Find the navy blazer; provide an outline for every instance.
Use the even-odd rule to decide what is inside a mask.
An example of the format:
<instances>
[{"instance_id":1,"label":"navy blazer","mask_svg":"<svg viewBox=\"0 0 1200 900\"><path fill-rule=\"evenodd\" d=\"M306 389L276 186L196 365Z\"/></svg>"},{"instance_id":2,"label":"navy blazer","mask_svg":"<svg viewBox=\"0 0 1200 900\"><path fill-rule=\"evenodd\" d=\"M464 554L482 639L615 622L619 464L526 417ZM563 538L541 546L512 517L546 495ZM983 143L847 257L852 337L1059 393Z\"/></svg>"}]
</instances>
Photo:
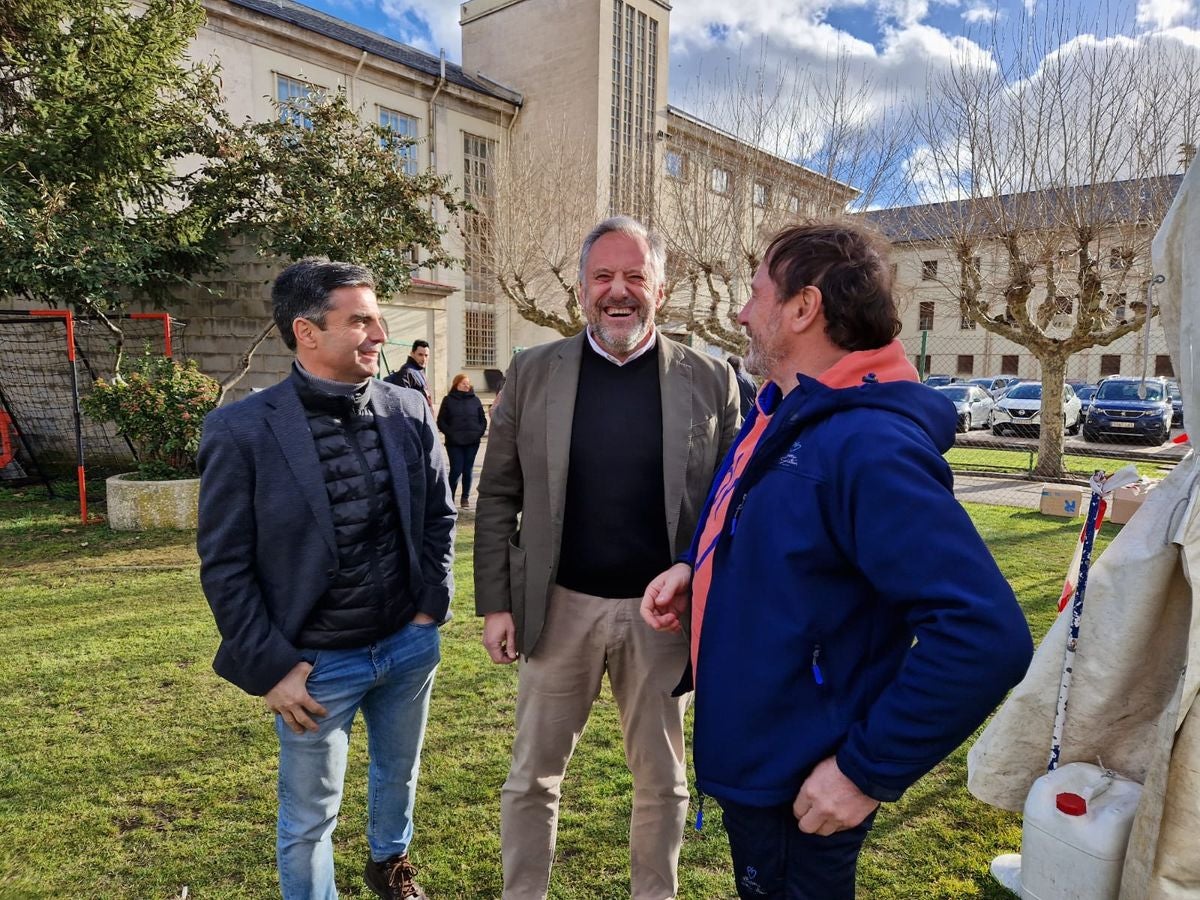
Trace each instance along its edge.
<instances>
[{"instance_id":1,"label":"navy blazer","mask_svg":"<svg viewBox=\"0 0 1200 900\"><path fill-rule=\"evenodd\" d=\"M303 658L293 642L337 571L334 525L323 474L305 412L291 379L207 415L197 459L201 478L197 543L201 582L222 638L214 663L215 672L252 695L266 694ZM447 619L451 594L455 510L449 491L445 463L427 402L418 393L376 381L371 387L371 404L386 457L409 559L410 589L418 609L441 623Z\"/></svg>"}]
</instances>

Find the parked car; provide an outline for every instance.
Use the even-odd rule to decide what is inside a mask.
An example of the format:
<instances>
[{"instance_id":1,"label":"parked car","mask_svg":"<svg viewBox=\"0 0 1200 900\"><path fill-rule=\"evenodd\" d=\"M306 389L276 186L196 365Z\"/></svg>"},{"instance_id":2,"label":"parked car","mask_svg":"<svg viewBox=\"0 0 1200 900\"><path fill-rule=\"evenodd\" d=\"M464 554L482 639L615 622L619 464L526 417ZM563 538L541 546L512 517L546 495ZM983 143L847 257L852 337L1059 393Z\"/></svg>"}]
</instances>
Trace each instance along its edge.
<instances>
[{"instance_id":1,"label":"parked car","mask_svg":"<svg viewBox=\"0 0 1200 900\"><path fill-rule=\"evenodd\" d=\"M1172 427L1178 426L1182 427L1184 423L1183 414L1183 404L1181 391L1178 381L1168 379L1167 384L1168 395L1173 408Z\"/></svg>"},{"instance_id":2,"label":"parked car","mask_svg":"<svg viewBox=\"0 0 1200 900\"><path fill-rule=\"evenodd\" d=\"M1170 400L1166 379L1157 377L1142 379L1137 377L1111 376L1101 381L1093 398L1083 430L1083 437L1088 441L1125 437L1136 438L1160 445L1168 438L1174 411Z\"/></svg>"},{"instance_id":3,"label":"parked car","mask_svg":"<svg viewBox=\"0 0 1200 900\"><path fill-rule=\"evenodd\" d=\"M987 428L995 402L985 390L973 384L967 383L941 386L934 388L954 403L958 417L958 432L967 432L974 428Z\"/></svg>"},{"instance_id":4,"label":"parked car","mask_svg":"<svg viewBox=\"0 0 1200 900\"><path fill-rule=\"evenodd\" d=\"M940 375L928 375L924 383L930 387L938 387L947 385L953 383L958 383L964 380L960 376Z\"/></svg>"},{"instance_id":5,"label":"parked car","mask_svg":"<svg viewBox=\"0 0 1200 900\"><path fill-rule=\"evenodd\" d=\"M970 379L969 383L978 386L988 393L994 399L1004 392L1010 386L1020 381L1017 376L1007 375L985 377Z\"/></svg>"},{"instance_id":6,"label":"parked car","mask_svg":"<svg viewBox=\"0 0 1200 900\"><path fill-rule=\"evenodd\" d=\"M1093 397L1098 389L1097 385L1084 384L1074 388L1075 392L1081 403L1081 411L1085 420Z\"/></svg>"},{"instance_id":7,"label":"parked car","mask_svg":"<svg viewBox=\"0 0 1200 900\"><path fill-rule=\"evenodd\" d=\"M992 415L992 433L998 436L1006 434L1030 434L1040 431L1042 386L1041 382L1020 382L1014 386L996 403ZM1079 400L1070 385L1063 384L1063 426L1069 434L1077 434L1083 421Z\"/></svg>"}]
</instances>

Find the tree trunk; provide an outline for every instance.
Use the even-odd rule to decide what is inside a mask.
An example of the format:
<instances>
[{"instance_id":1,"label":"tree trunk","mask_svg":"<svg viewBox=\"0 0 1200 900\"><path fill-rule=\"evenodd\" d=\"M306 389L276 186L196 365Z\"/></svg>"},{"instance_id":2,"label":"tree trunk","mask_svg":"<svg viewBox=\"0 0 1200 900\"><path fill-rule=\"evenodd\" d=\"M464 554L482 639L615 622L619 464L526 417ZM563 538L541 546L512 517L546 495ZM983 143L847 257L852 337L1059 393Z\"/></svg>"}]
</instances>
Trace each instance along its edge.
<instances>
[{"instance_id":1,"label":"tree trunk","mask_svg":"<svg viewBox=\"0 0 1200 900\"><path fill-rule=\"evenodd\" d=\"M1038 460L1032 474L1048 479L1060 479L1064 476L1063 457L1064 438L1063 401L1063 388L1065 379L1066 355L1053 352L1038 356L1041 367L1042 390L1041 405L1041 421Z\"/></svg>"},{"instance_id":2,"label":"tree trunk","mask_svg":"<svg viewBox=\"0 0 1200 900\"><path fill-rule=\"evenodd\" d=\"M227 392L239 382L246 374L250 367L254 353L275 328L275 324L273 320L266 325L254 336L241 358L236 369L220 382L220 389L217 402L218 406L223 402Z\"/></svg>"}]
</instances>

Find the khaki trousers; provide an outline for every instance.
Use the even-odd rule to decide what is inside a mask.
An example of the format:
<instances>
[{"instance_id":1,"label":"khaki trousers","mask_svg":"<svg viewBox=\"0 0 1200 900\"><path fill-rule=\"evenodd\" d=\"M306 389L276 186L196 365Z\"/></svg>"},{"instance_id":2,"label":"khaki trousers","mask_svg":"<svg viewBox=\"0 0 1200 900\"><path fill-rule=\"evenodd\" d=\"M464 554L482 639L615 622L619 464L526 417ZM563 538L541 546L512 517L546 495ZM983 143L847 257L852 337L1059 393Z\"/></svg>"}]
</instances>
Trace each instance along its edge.
<instances>
[{"instance_id":1,"label":"khaki trousers","mask_svg":"<svg viewBox=\"0 0 1200 900\"><path fill-rule=\"evenodd\" d=\"M685 666L689 649L682 635L655 632L639 618L640 598L610 599L581 594L555 586L550 599L545 626L534 656L520 660L516 729L510 773L501 792L501 837L505 900L540 900L546 896L555 848L561 786L567 765L585 726L606 670L620 713L627 764L633 777L634 795L630 827L631 895L636 900L670 900L678 890L677 868L688 802L682 721L688 698L670 696Z\"/></svg>"}]
</instances>

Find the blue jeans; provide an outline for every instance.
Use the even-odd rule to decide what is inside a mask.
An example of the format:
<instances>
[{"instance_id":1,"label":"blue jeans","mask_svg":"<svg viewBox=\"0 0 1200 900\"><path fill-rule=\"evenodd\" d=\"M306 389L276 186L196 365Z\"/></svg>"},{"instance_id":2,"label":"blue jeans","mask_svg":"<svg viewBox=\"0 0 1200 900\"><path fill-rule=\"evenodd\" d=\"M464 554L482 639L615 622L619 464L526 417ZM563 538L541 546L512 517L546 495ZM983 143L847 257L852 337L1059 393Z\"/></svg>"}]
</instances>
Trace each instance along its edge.
<instances>
[{"instance_id":1,"label":"blue jeans","mask_svg":"<svg viewBox=\"0 0 1200 900\"><path fill-rule=\"evenodd\" d=\"M332 835L340 806L351 727L357 711L361 708L367 729L369 758L368 819L367 836L371 858L379 862L407 851L413 832L412 817L421 750L435 670L440 660L440 638L436 625L408 625L389 637L361 649L304 651L314 666L306 682L310 695L327 709L327 716L317 719L319 731L295 734L276 716L276 729L280 742L278 797L277 861L282 895L287 900L331 900L337 896L334 878Z\"/></svg>"},{"instance_id":2,"label":"blue jeans","mask_svg":"<svg viewBox=\"0 0 1200 900\"><path fill-rule=\"evenodd\" d=\"M719 801L723 812L723 822L728 835L736 885L740 898L772 898L776 900L853 900L855 893L855 876L859 852L876 816L873 811L859 826L825 837L801 832L790 805L761 808Z\"/></svg>"},{"instance_id":3,"label":"blue jeans","mask_svg":"<svg viewBox=\"0 0 1200 900\"><path fill-rule=\"evenodd\" d=\"M461 477L462 482L461 500L466 501L469 497L473 481L473 471L474 463L480 444L476 443L469 445L447 445L447 450L449 461L449 480L452 500Z\"/></svg>"}]
</instances>

